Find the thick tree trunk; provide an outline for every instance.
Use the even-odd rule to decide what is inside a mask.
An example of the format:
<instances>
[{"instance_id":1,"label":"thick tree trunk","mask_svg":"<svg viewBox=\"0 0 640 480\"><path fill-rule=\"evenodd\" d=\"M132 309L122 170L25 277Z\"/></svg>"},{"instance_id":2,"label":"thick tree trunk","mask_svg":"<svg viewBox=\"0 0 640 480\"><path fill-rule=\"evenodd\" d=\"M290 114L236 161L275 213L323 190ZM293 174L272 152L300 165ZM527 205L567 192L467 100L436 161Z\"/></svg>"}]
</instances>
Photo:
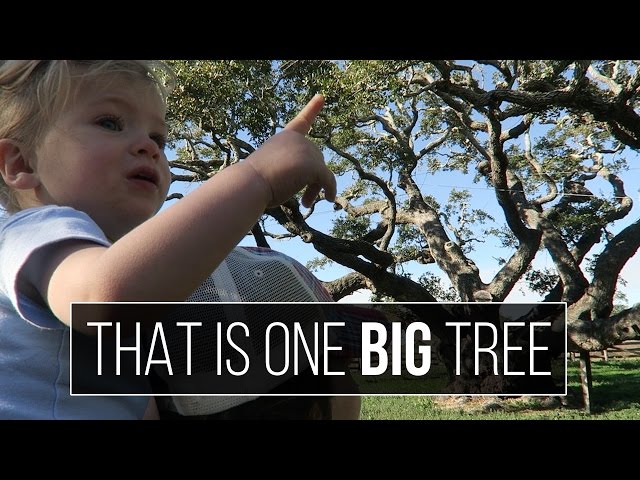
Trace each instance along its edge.
<instances>
[{"instance_id":1,"label":"thick tree trunk","mask_svg":"<svg viewBox=\"0 0 640 480\"><path fill-rule=\"evenodd\" d=\"M586 312L579 303L568 308L568 327L569 351L600 351L628 340L640 339L640 306L633 307L607 318L597 318L592 320L585 315L577 316Z\"/></svg>"}]
</instances>

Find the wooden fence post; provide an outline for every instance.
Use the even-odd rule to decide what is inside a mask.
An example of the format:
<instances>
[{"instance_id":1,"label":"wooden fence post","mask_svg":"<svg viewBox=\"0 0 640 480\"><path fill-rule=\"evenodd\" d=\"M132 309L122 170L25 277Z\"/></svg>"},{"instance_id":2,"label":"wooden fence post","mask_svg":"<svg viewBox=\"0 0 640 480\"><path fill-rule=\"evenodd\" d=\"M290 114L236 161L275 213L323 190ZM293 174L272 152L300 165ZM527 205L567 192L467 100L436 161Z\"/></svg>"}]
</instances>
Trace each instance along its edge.
<instances>
[{"instance_id":1,"label":"wooden fence post","mask_svg":"<svg viewBox=\"0 0 640 480\"><path fill-rule=\"evenodd\" d=\"M592 377L590 356L590 352L586 351L580 351L580 374L583 398L586 413L591 414L591 401L590 397L592 389Z\"/></svg>"}]
</instances>

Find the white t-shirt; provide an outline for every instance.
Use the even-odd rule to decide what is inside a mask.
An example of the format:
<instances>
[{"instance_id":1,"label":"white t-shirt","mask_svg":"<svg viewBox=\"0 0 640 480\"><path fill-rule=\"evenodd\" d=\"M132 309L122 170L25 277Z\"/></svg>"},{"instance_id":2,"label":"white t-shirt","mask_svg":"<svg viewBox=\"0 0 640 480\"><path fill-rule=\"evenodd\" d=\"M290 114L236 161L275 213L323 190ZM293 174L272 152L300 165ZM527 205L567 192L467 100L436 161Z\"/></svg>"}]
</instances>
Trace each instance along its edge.
<instances>
[{"instance_id":1,"label":"white t-shirt","mask_svg":"<svg viewBox=\"0 0 640 480\"><path fill-rule=\"evenodd\" d=\"M0 228L0 419L142 419L150 398L145 396L70 396L70 329L55 317L51 311L35 299L29 298L20 286L33 282L30 278L25 278L28 262L47 252L46 248L64 240L81 239L109 247L110 242L95 222L86 214L69 207L45 206L25 210L3 219ZM135 391L150 392L147 378L142 376L134 380L141 385ZM117 386L105 386L105 391L117 391ZM83 379L76 379L74 374L74 383Z\"/></svg>"}]
</instances>

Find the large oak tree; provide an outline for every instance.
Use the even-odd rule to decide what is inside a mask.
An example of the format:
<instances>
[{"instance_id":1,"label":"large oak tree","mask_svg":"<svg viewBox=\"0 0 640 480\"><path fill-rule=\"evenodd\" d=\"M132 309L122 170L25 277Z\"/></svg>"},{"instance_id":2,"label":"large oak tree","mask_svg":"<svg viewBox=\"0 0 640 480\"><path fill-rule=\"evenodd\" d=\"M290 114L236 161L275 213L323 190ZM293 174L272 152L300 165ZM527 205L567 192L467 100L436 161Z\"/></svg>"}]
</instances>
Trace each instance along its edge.
<instances>
[{"instance_id":1,"label":"large oak tree","mask_svg":"<svg viewBox=\"0 0 640 480\"><path fill-rule=\"evenodd\" d=\"M452 61L261 61L172 61L179 84L170 101L171 135L179 156L172 160L175 180L204 180L227 166L244 158L288 121L315 92L326 95L326 105L310 134L324 151L335 173L355 179L337 198L332 232L319 231L310 225L314 209L302 212L296 199L264 213L284 228L281 232L268 232L258 224L253 231L259 245L268 245L268 236L298 236L322 254L319 264L333 260L352 272L327 284L336 300L363 287L394 301L503 301L520 280L544 295L546 301L567 301L570 348L585 351L600 350L640 336L640 305L612 314L620 271L640 246L640 223L637 219L615 235L610 233L612 223L629 215L633 203L624 185L628 155L640 150L640 61L560 61L504 60ZM475 204L472 190L453 189L447 202L440 203L422 187L417 173L457 170L495 193L501 217L492 216ZM494 235L501 243L503 253L497 273L486 283L473 259L479 242ZM553 261L553 268L535 269L532 261L543 248ZM436 266L450 279L452 289L444 288L433 271ZM609 184L607 195L594 195L592 185L598 181ZM410 276L404 272L409 264L422 266L422 274Z\"/></svg>"}]
</instances>

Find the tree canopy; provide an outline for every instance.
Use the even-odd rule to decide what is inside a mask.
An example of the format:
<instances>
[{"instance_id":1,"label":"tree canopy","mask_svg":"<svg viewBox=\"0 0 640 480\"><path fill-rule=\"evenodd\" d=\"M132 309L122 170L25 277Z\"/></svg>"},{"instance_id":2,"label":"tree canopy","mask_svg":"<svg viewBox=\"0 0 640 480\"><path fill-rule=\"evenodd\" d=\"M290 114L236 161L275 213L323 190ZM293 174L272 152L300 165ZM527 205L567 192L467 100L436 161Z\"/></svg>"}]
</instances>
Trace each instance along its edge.
<instances>
[{"instance_id":1,"label":"tree canopy","mask_svg":"<svg viewBox=\"0 0 640 480\"><path fill-rule=\"evenodd\" d=\"M640 150L640 61L530 60L420 61L227 60L223 61L169 61L178 76L178 85L168 104L172 146L176 148L174 180L205 180L221 169L244 158L276 132L316 93L324 93L327 102L310 135L324 151L334 173L354 178L335 201L332 231L323 233L310 225L315 208L301 212L297 198L264 213L282 225L282 233L266 232L258 223L253 231L259 245L268 245L268 236L298 236L321 253L319 262L336 261L352 272L326 285L336 299L366 287L380 297L401 301L503 301L519 281L525 281L548 301L567 301L570 346L583 350L600 350L628 339L640 338L640 306L612 313L620 271L640 246L640 222L638 218L614 236L610 225L630 215L633 201L625 189L629 155ZM470 189L454 188L444 203L428 193L417 176L444 171L465 174L480 186L492 189L500 215L489 214ZM486 239L495 238L502 245L500 267L489 281L484 281L473 257ZM531 264L540 250L547 250L554 267L540 270ZM447 290L433 272L436 267L448 277L453 288ZM411 276L404 267L419 264L423 273ZM607 185L607 195L596 195L594 185Z\"/></svg>"}]
</instances>

